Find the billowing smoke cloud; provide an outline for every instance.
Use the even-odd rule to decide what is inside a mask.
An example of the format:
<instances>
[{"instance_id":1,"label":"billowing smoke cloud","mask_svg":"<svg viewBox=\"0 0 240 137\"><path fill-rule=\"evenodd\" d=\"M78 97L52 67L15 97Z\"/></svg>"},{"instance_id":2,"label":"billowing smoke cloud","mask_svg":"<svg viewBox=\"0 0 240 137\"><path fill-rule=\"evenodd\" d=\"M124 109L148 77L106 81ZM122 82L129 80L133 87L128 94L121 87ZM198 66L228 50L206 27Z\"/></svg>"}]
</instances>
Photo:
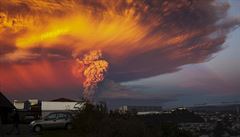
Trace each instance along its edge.
<instances>
[{"instance_id":1,"label":"billowing smoke cloud","mask_svg":"<svg viewBox=\"0 0 240 137\"><path fill-rule=\"evenodd\" d=\"M50 62L48 63L64 61L72 63L72 55L83 55L86 51L90 51L100 49L111 66L108 73L108 78L117 81L127 81L139 79L176 71L183 65L203 62L211 58L213 54L221 50L228 33L234 28L239 25L239 19L231 19L227 17L227 12L230 4L213 0L175 0L171 1L161 0L116 0L112 1L106 0L62 0L58 2L50 0L0 0L0 49L1 65L10 64L17 64L22 62L33 63L42 60ZM8 57L13 54L15 57Z\"/></svg>"},{"instance_id":2,"label":"billowing smoke cloud","mask_svg":"<svg viewBox=\"0 0 240 137\"><path fill-rule=\"evenodd\" d=\"M178 98L184 96L185 92L174 93L166 92L166 90L163 92L159 91L159 89L156 89L148 87L142 85L138 85L132 86L118 83L108 79L106 79L99 85L98 92L96 92L95 100L100 100L100 101L104 100L108 102L108 106L111 107L119 107L126 104L131 105L147 105L145 104L152 105L159 105L159 104L163 105L164 103L171 102L178 100Z\"/></svg>"},{"instance_id":3,"label":"billowing smoke cloud","mask_svg":"<svg viewBox=\"0 0 240 137\"><path fill-rule=\"evenodd\" d=\"M109 67L109 65L107 61L102 59L102 54L100 50L96 50L89 52L90 53L84 55L83 59L79 59L79 58L76 59L77 63L73 70L74 75L75 75L78 77L83 77L84 81L83 82L84 91L83 94L85 99L92 99L93 95L97 88L97 84L102 81L104 80L104 76L107 71Z\"/></svg>"}]
</instances>

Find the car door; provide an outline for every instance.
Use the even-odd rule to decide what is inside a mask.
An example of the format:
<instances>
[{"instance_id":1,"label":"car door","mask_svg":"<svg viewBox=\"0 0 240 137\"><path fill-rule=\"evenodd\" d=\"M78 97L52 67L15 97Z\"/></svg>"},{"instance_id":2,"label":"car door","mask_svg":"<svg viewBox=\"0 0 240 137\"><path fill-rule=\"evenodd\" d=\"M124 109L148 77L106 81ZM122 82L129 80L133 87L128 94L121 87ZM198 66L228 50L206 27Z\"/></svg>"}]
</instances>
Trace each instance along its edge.
<instances>
[{"instance_id":1,"label":"car door","mask_svg":"<svg viewBox=\"0 0 240 137\"><path fill-rule=\"evenodd\" d=\"M65 127L65 125L67 122L67 114L65 113L57 113L57 118L56 123L57 127Z\"/></svg>"},{"instance_id":2,"label":"car door","mask_svg":"<svg viewBox=\"0 0 240 137\"><path fill-rule=\"evenodd\" d=\"M44 122L42 124L43 127L46 128L52 128L56 127L57 115L57 113L52 113L50 114L44 118Z\"/></svg>"}]
</instances>

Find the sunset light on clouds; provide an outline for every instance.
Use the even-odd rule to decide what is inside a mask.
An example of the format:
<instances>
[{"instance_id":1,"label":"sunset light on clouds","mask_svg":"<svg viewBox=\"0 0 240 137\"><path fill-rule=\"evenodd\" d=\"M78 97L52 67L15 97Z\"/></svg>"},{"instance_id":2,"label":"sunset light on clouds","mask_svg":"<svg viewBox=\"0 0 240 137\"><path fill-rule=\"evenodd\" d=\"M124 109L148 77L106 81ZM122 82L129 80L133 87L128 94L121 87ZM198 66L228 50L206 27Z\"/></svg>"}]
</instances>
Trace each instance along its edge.
<instances>
[{"instance_id":1,"label":"sunset light on clouds","mask_svg":"<svg viewBox=\"0 0 240 137\"><path fill-rule=\"evenodd\" d=\"M195 93L195 87L199 90L203 90L211 93L211 87L206 85L202 85L201 80L195 77L203 76L204 70L199 67L201 72L194 72L190 70L186 72L183 66L187 66L193 64L209 62L218 58L218 54L223 54L224 50L228 50L224 45L229 39L229 34L239 32L240 16L240 11L235 9L239 8L240 3L236 1L206 0L201 1L193 0L179 0L175 1L153 0L139 1L141 0L118 0L114 1L102 0L97 1L93 0L63 0L59 2L52 0L0 0L0 78L3 91L13 98L21 98L21 94L26 94L22 97L30 96L34 97L34 93L43 97L49 98L48 93L56 93L61 90L59 95L72 97L76 96L80 97L84 89L84 81L86 81L86 75L81 75L80 79L72 73L73 68L77 65L76 59L82 59L88 52L99 50L102 54L101 59L109 63L103 79L97 81L98 88L94 89L99 92L94 94L94 98L112 99L112 97L119 99L125 99L126 95L129 95L129 99L141 99L140 95L135 94L140 93L145 96L150 100L156 94L160 102L165 88L174 87L166 90L165 95L171 97L180 94L188 94L185 92L176 90L175 86L181 85L182 90L192 90L191 94ZM153 86L155 93L151 93L151 89L139 90L132 85L146 86L156 82L163 87ZM172 80L168 81L168 75L181 75L174 77L178 80ZM185 75L184 77L195 80L190 82L181 78L183 70ZM68 93L68 86L73 89L70 96ZM233 90L240 90L233 83ZM203 65L213 69L215 65ZM166 87L160 83L166 83L171 86ZM208 81L215 81L215 76ZM238 74L234 80L239 80ZM191 76L188 74L196 74L196 76ZM232 46L230 41L227 46ZM212 73L207 75L207 80ZM240 72L234 70L235 74ZM161 77L166 77L164 81ZM150 81L146 85L145 81ZM212 90L218 90L222 87L218 88ZM238 47L234 48L239 51ZM234 59L233 64L236 64ZM178 81L177 84L173 82Z\"/></svg>"}]
</instances>

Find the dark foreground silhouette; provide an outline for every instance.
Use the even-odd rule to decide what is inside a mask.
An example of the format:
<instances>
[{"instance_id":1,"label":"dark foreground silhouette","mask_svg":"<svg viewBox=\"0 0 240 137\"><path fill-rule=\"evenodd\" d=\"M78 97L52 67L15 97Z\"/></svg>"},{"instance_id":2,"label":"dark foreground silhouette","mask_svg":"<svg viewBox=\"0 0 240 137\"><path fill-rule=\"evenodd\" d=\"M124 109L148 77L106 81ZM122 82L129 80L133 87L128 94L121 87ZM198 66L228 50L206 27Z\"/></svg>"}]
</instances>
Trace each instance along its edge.
<instances>
[{"instance_id":1,"label":"dark foreground silhouette","mask_svg":"<svg viewBox=\"0 0 240 137\"><path fill-rule=\"evenodd\" d=\"M86 103L85 107L83 109L79 110L73 123L75 128L72 132L78 136L85 137L192 137L193 135L189 132L182 130L178 129L174 122L169 122L163 121L160 119L156 119L158 118L153 116L147 117L143 116L139 116L132 113L128 113L122 114L118 112L108 112L106 106L102 104L94 105L90 103Z\"/></svg>"}]
</instances>

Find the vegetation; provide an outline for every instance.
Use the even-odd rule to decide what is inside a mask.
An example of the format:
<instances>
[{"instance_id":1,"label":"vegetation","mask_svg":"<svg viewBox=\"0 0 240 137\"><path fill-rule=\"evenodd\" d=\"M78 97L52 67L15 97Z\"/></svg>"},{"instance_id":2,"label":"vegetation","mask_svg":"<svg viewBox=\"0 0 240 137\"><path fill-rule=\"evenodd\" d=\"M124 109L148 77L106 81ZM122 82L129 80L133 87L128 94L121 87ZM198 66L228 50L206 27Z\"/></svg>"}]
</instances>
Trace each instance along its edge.
<instances>
[{"instance_id":1,"label":"vegetation","mask_svg":"<svg viewBox=\"0 0 240 137\"><path fill-rule=\"evenodd\" d=\"M43 134L42 132L40 136L43 137L80 137L78 136L74 133L72 131L60 130L47 130L43 132Z\"/></svg>"},{"instance_id":2,"label":"vegetation","mask_svg":"<svg viewBox=\"0 0 240 137\"><path fill-rule=\"evenodd\" d=\"M131 113L123 114L116 112L112 112L108 113L106 106L103 104L94 105L90 103L86 103L84 108L79 110L73 123L75 128L72 132L78 136L85 137L192 137L191 133L181 130L177 128L176 124L172 123L153 123L149 122L144 118Z\"/></svg>"}]
</instances>

